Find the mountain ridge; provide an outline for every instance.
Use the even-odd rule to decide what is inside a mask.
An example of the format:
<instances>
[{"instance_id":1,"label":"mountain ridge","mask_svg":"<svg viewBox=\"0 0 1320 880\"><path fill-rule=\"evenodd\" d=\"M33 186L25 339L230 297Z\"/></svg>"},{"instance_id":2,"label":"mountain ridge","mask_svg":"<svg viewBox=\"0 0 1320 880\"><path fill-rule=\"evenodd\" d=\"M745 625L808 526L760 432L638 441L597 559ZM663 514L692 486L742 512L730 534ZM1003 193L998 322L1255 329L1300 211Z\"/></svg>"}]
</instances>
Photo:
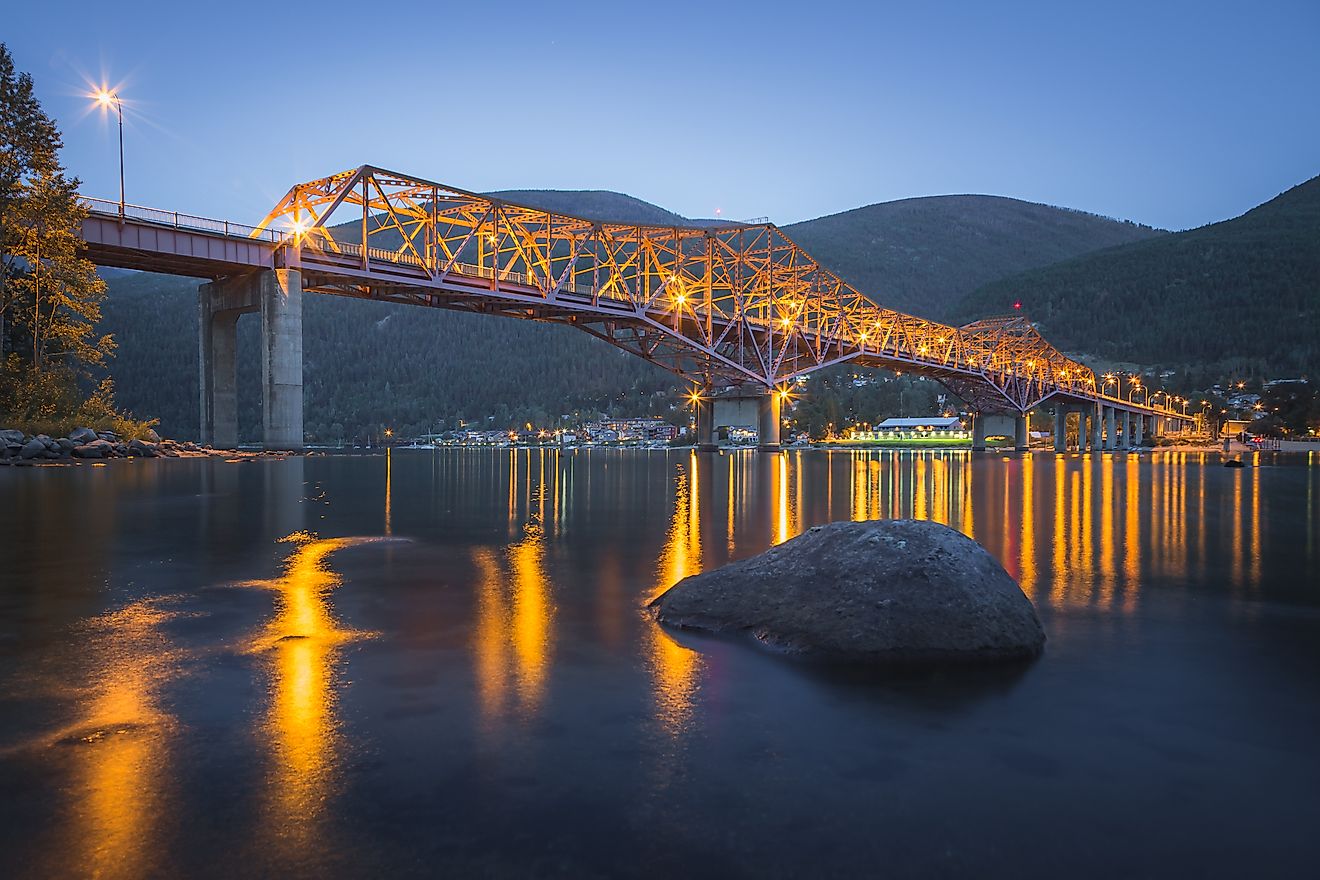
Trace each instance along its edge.
<instances>
[{"instance_id":1,"label":"mountain ridge","mask_svg":"<svg viewBox=\"0 0 1320 880\"><path fill-rule=\"evenodd\" d=\"M1320 179L1318 175L1233 218L1184 231L1088 253L1048 266L1005 277L978 287L950 311L960 322L1004 309L1009 302L1017 300L1050 340L1062 348L1116 360L1177 367L1240 371L1250 375L1320 371Z\"/></svg>"}]
</instances>

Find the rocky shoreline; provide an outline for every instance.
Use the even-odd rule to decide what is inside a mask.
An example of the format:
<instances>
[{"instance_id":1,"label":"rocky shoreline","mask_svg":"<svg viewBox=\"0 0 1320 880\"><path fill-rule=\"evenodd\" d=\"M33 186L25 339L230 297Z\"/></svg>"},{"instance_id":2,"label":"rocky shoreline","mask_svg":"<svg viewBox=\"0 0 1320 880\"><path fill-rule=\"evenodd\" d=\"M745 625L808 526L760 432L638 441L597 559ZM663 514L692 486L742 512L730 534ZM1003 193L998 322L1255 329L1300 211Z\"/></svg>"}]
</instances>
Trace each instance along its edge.
<instances>
[{"instance_id":1,"label":"rocky shoreline","mask_svg":"<svg viewBox=\"0 0 1320 880\"><path fill-rule=\"evenodd\" d=\"M53 438L43 434L29 436L15 429L0 429L0 466L30 466L56 464L72 464L118 459L145 458L210 458L241 459L287 456L289 452L244 451L217 449L188 441L182 442L161 438L153 431L148 431L145 439L124 440L112 432L98 432L89 428L76 428L67 437Z\"/></svg>"}]
</instances>

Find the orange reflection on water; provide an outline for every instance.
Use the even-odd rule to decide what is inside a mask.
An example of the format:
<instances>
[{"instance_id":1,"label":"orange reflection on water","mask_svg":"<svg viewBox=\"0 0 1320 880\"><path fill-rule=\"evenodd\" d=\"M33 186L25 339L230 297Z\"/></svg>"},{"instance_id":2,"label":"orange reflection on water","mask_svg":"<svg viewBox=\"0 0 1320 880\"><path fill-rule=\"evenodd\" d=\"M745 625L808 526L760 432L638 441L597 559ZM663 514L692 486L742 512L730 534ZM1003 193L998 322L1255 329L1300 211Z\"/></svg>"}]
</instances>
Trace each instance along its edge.
<instances>
[{"instance_id":1,"label":"orange reflection on water","mask_svg":"<svg viewBox=\"0 0 1320 880\"><path fill-rule=\"evenodd\" d=\"M645 628L648 665L652 673L655 699L655 716L662 729L671 734L677 734L685 728L692 715L694 698L702 668L702 660L699 654L679 644L655 622ZM694 451L689 457L686 472L680 471L675 481L674 509L665 545L657 567L656 596L687 576L700 572L702 564L699 458Z\"/></svg>"},{"instance_id":2,"label":"orange reflection on water","mask_svg":"<svg viewBox=\"0 0 1320 880\"><path fill-rule=\"evenodd\" d=\"M1125 469L1124 532L1124 570L1126 594L1129 604L1135 595L1140 571L1139 565L1140 535L1140 469L1139 460L1136 455L1127 455Z\"/></svg>"},{"instance_id":3,"label":"orange reflection on water","mask_svg":"<svg viewBox=\"0 0 1320 880\"><path fill-rule=\"evenodd\" d=\"M1033 472L1033 458L1028 454L1021 459L1022 487L1022 499L1019 571L1020 569L1020 584L1026 595L1034 600L1037 581L1035 535L1035 518Z\"/></svg>"},{"instance_id":4,"label":"orange reflection on water","mask_svg":"<svg viewBox=\"0 0 1320 880\"><path fill-rule=\"evenodd\" d=\"M509 549L513 578L512 615L512 631L518 694L525 712L532 713L538 708L544 692L550 664L552 608L544 565L545 543L544 532L539 522L530 522L526 525L524 538Z\"/></svg>"},{"instance_id":5,"label":"orange reflection on water","mask_svg":"<svg viewBox=\"0 0 1320 880\"><path fill-rule=\"evenodd\" d=\"M472 557L479 573L477 592L477 616L473 651L475 666L474 674L480 715L488 721L498 718L505 709L508 692L509 667L508 652L508 612L504 589L505 578L495 553L488 548L475 548Z\"/></svg>"},{"instance_id":6,"label":"orange reflection on water","mask_svg":"<svg viewBox=\"0 0 1320 880\"><path fill-rule=\"evenodd\" d=\"M338 665L343 645L370 635L340 627L329 602L330 592L342 583L342 578L328 566L328 556L340 549L373 541L365 538L320 539L308 533L295 533L281 540L294 546L280 578L252 583L275 592L275 616L254 643L253 650L270 655L270 700L265 724L273 761L267 787L272 834L283 843L295 843L291 853L295 856L319 837L322 816L336 788L340 757L339 724L335 709Z\"/></svg>"},{"instance_id":7,"label":"orange reflection on water","mask_svg":"<svg viewBox=\"0 0 1320 880\"><path fill-rule=\"evenodd\" d=\"M161 607L163 600L143 600L90 621L86 651L91 664L87 695L76 702L86 714L53 737L55 743L68 748L72 769L72 829L59 831L61 843L52 848L56 859L70 858L71 866L43 871L46 876L138 877L152 875L156 859L163 855L162 825L167 821L173 789L168 768L176 721L160 707L160 688L176 674L177 656L160 626L178 615Z\"/></svg>"},{"instance_id":8,"label":"orange reflection on water","mask_svg":"<svg viewBox=\"0 0 1320 880\"><path fill-rule=\"evenodd\" d=\"M478 706L487 724L502 716L509 705L510 683L516 695L519 714L528 719L539 710L547 685L552 656L552 625L554 610L545 563L545 532L538 521L525 523L523 539L508 547L503 561L490 548L476 548L472 555L480 576L477 597L477 618L473 646Z\"/></svg>"}]
</instances>

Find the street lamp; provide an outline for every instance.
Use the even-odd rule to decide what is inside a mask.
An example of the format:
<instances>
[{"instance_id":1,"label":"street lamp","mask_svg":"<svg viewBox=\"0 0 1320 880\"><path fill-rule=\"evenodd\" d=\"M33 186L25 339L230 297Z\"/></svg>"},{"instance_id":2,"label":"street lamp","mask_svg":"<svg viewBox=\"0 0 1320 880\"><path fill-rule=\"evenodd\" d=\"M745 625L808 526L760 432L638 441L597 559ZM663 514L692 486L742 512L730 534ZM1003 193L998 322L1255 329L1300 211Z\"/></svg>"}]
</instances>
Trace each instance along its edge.
<instances>
[{"instance_id":1,"label":"street lamp","mask_svg":"<svg viewBox=\"0 0 1320 880\"><path fill-rule=\"evenodd\" d=\"M116 92L104 89L100 89L93 95L98 105L105 109L113 105L116 110L118 119L119 151L120 183L120 191L119 210L120 222L124 223L125 215L124 153L123 148L123 122L122 101Z\"/></svg>"}]
</instances>

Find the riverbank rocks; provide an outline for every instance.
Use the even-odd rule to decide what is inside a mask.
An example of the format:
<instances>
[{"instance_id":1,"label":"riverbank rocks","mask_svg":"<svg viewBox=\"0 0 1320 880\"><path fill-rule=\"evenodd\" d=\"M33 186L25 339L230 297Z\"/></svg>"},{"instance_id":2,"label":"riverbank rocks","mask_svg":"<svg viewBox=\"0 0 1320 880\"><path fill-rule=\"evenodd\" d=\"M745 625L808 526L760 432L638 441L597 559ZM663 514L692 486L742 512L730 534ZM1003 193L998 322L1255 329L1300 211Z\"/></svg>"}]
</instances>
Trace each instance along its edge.
<instances>
[{"instance_id":1,"label":"riverbank rocks","mask_svg":"<svg viewBox=\"0 0 1320 880\"><path fill-rule=\"evenodd\" d=\"M832 524L818 527L754 557L684 579L651 603L661 624L715 633L748 632L773 649L816 660L886 666L963 664L1032 658L1041 653L1046 638L1032 603L998 562L980 545L953 529L928 521L884 520Z\"/></svg>"},{"instance_id":2,"label":"riverbank rocks","mask_svg":"<svg viewBox=\"0 0 1320 880\"><path fill-rule=\"evenodd\" d=\"M261 458L283 458L291 453L284 452L239 450L218 450L189 441L183 442L159 438L155 431L148 430L143 437L125 442L112 432L95 430L83 427L70 431L67 437L53 438L43 434L30 437L16 429L0 429L0 465L31 466L53 461L63 464L75 464L82 460L94 460L122 458L203 458L222 457L228 460L247 460Z\"/></svg>"}]
</instances>

